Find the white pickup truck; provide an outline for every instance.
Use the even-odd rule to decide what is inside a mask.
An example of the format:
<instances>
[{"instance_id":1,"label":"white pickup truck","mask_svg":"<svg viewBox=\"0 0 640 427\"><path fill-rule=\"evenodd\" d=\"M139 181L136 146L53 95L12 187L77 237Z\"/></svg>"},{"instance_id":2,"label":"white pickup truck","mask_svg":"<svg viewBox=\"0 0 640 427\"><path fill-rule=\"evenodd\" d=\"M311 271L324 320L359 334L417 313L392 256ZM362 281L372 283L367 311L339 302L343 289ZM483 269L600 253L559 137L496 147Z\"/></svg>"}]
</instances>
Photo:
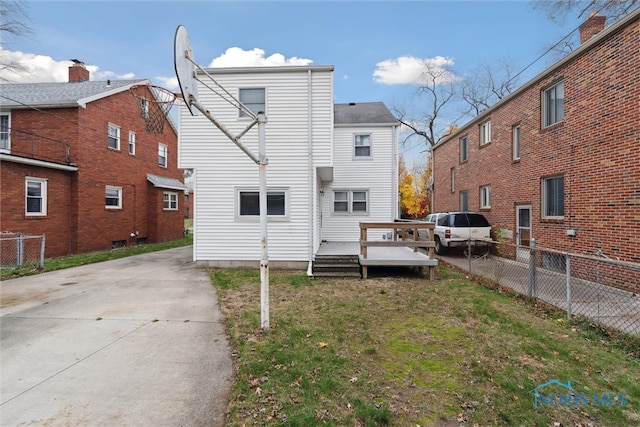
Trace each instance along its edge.
<instances>
[{"instance_id":1,"label":"white pickup truck","mask_svg":"<svg viewBox=\"0 0 640 427\"><path fill-rule=\"evenodd\" d=\"M435 243L435 250L437 254L441 255L445 253L447 248L456 247L467 247L471 243L472 248L481 248L488 249L490 245L491 237L490 238L491 226L487 219L481 213L467 212L446 212L442 213L435 213L427 215L426 222L430 222L435 223L434 237Z\"/></svg>"}]
</instances>

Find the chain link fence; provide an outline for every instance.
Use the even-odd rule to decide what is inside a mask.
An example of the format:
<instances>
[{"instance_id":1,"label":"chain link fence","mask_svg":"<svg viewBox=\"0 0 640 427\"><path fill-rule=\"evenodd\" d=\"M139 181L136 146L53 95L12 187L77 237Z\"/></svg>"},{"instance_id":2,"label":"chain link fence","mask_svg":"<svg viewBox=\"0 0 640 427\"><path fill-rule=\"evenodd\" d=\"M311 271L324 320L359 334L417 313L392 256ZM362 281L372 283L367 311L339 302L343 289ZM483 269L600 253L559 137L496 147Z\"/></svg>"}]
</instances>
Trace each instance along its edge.
<instances>
[{"instance_id":1,"label":"chain link fence","mask_svg":"<svg viewBox=\"0 0 640 427\"><path fill-rule=\"evenodd\" d=\"M490 250L481 251L465 250L462 256L445 256L444 260L474 274L487 278L518 293L541 300L566 312L568 317L580 316L600 325L633 335L640 336L640 264L623 262L610 257L598 250L588 253L573 253L561 252L535 246L535 241L531 247L518 246L504 243L495 244Z\"/></svg>"},{"instance_id":2,"label":"chain link fence","mask_svg":"<svg viewBox=\"0 0 640 427\"><path fill-rule=\"evenodd\" d=\"M20 233L4 232L0 232L0 268L4 269L19 268L40 268L44 267L45 240L45 235L37 236L31 236Z\"/></svg>"}]
</instances>

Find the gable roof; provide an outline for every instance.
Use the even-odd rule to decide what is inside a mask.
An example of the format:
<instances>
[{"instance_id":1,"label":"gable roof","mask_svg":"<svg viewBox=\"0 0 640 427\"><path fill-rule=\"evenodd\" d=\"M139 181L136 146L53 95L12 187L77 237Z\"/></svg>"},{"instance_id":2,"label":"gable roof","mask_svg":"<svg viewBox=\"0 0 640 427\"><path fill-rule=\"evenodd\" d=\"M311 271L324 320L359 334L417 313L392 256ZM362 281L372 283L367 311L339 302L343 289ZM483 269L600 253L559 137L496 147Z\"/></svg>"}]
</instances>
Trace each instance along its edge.
<instances>
[{"instance_id":1,"label":"gable roof","mask_svg":"<svg viewBox=\"0 0 640 427\"><path fill-rule=\"evenodd\" d=\"M400 125L398 121L388 109L383 102L370 102L366 103L334 104L334 126L343 126L362 125L395 126Z\"/></svg>"},{"instance_id":2,"label":"gable roof","mask_svg":"<svg viewBox=\"0 0 640 427\"><path fill-rule=\"evenodd\" d=\"M0 84L0 107L5 108L45 108L86 107L86 103L128 90L133 84L150 83L147 79L135 80L88 81L78 82L6 84Z\"/></svg>"}]
</instances>

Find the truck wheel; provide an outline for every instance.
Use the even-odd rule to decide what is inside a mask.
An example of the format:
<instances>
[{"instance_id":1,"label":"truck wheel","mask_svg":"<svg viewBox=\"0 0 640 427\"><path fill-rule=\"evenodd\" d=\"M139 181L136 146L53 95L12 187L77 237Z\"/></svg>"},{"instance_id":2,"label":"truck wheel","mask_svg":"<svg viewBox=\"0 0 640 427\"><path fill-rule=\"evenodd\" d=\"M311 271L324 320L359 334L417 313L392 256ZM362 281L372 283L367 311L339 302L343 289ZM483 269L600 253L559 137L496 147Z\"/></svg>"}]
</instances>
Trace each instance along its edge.
<instances>
[{"instance_id":1,"label":"truck wheel","mask_svg":"<svg viewBox=\"0 0 640 427\"><path fill-rule=\"evenodd\" d=\"M435 236L434 240L435 242L435 250L436 254L440 255L444 255L445 251L445 247L442 245L438 236Z\"/></svg>"}]
</instances>

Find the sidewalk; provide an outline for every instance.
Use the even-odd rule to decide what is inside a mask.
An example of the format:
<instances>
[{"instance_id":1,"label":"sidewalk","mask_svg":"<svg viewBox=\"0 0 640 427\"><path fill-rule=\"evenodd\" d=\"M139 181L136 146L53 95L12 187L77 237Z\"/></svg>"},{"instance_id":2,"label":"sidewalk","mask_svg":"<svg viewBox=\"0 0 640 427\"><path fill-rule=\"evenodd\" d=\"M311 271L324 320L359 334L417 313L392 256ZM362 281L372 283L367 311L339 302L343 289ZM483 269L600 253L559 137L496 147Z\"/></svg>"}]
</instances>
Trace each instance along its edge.
<instances>
[{"instance_id":1,"label":"sidewalk","mask_svg":"<svg viewBox=\"0 0 640 427\"><path fill-rule=\"evenodd\" d=\"M205 271L197 268L190 262L192 247L188 246L33 276L0 282L0 425L99 426L223 426L228 397L232 384L232 364L223 322L217 303L217 296Z\"/></svg>"}]
</instances>

